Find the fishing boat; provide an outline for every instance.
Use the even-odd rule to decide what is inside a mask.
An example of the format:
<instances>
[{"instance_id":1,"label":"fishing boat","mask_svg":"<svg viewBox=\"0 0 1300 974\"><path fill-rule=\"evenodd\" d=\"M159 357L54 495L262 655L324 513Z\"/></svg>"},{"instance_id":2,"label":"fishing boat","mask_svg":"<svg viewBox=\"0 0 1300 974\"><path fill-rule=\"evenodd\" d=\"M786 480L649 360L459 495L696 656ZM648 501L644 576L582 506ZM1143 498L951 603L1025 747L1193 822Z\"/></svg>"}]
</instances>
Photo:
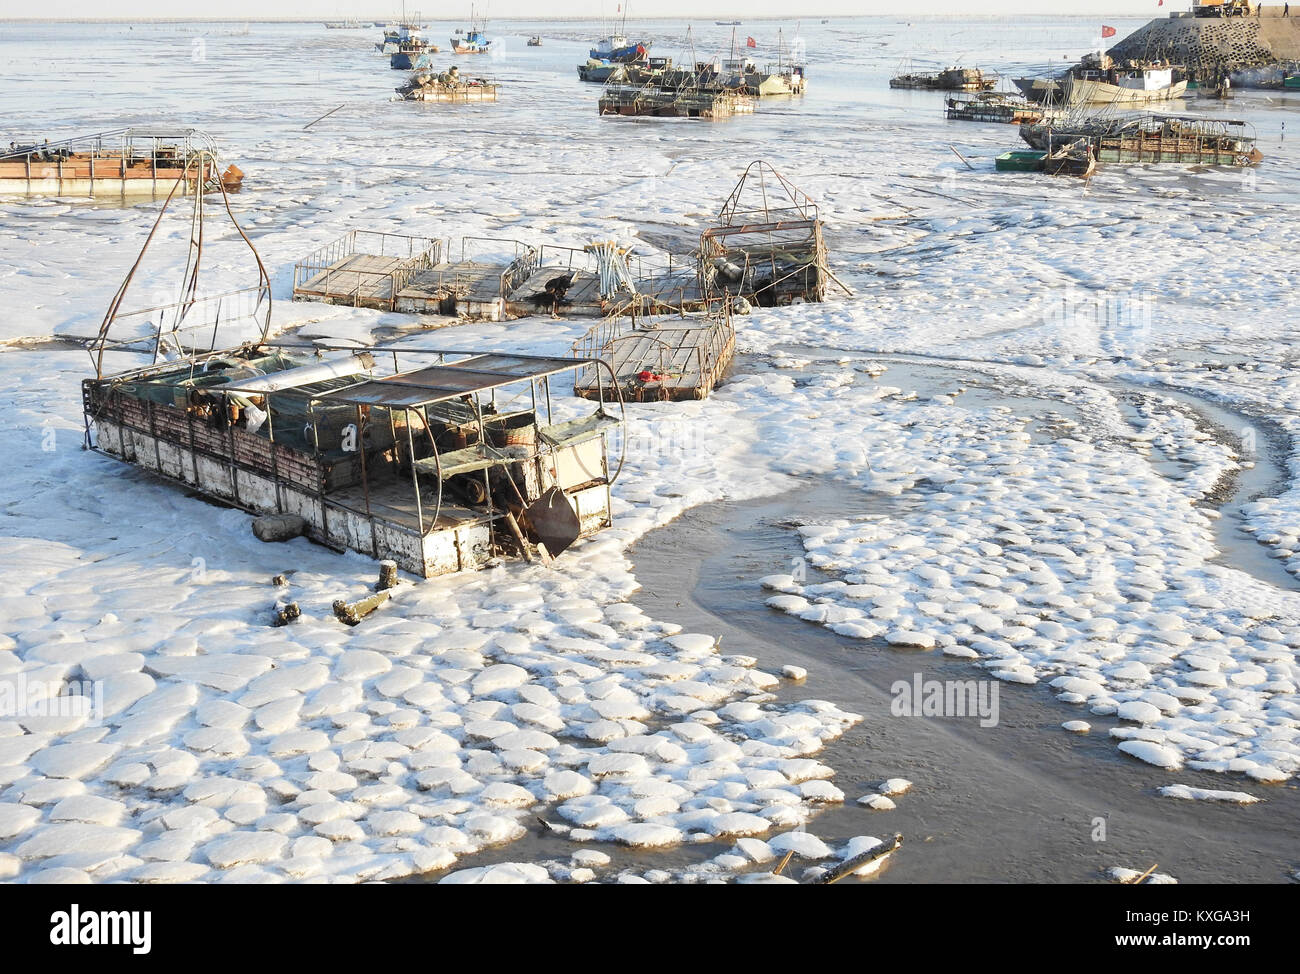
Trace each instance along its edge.
<instances>
[{"instance_id":1,"label":"fishing boat","mask_svg":"<svg viewBox=\"0 0 1300 974\"><path fill-rule=\"evenodd\" d=\"M1033 148L1051 152L1062 144L1087 139L1099 163L1140 163L1250 167L1263 160L1253 128L1242 121L1157 114L1135 116L1047 117L1037 123L1021 125L1021 138Z\"/></svg>"},{"instance_id":2,"label":"fishing boat","mask_svg":"<svg viewBox=\"0 0 1300 974\"><path fill-rule=\"evenodd\" d=\"M621 80L626 79L625 65L592 59L576 66L580 81L603 84L614 78Z\"/></svg>"},{"instance_id":3,"label":"fishing boat","mask_svg":"<svg viewBox=\"0 0 1300 974\"><path fill-rule=\"evenodd\" d=\"M435 45L420 41L407 41L399 44L396 50L390 54L390 68L394 70L413 70L419 66L420 59L428 54L439 53L439 48Z\"/></svg>"},{"instance_id":4,"label":"fishing boat","mask_svg":"<svg viewBox=\"0 0 1300 974\"><path fill-rule=\"evenodd\" d=\"M804 79L802 67L781 65L775 70L770 67L759 68L752 59L731 59L715 64L701 80L707 87L710 83L724 89L734 89L751 96L762 97L804 94Z\"/></svg>"},{"instance_id":5,"label":"fishing boat","mask_svg":"<svg viewBox=\"0 0 1300 974\"><path fill-rule=\"evenodd\" d=\"M731 21L716 21L715 24L719 26L737 26L741 25L741 21L737 20Z\"/></svg>"},{"instance_id":6,"label":"fishing boat","mask_svg":"<svg viewBox=\"0 0 1300 974\"><path fill-rule=\"evenodd\" d=\"M1129 106L1180 98L1186 93L1187 81L1173 81L1173 67L1145 65L1125 69L1115 68L1103 71L1086 71L1079 77L1068 77L1064 83L1065 104L1104 104Z\"/></svg>"},{"instance_id":7,"label":"fishing boat","mask_svg":"<svg viewBox=\"0 0 1300 974\"><path fill-rule=\"evenodd\" d=\"M244 173L232 164L221 170L212 138L194 128L134 127L61 140L26 143L11 142L7 150L0 150L0 194L49 195L53 196L156 195L169 193L179 180L187 190L199 185L206 192L238 189Z\"/></svg>"},{"instance_id":8,"label":"fishing boat","mask_svg":"<svg viewBox=\"0 0 1300 974\"><path fill-rule=\"evenodd\" d=\"M453 51L458 54L483 54L489 51L492 41L486 37L482 30L483 24L476 20L472 6L470 29L466 31L458 29L450 41Z\"/></svg>"},{"instance_id":9,"label":"fishing boat","mask_svg":"<svg viewBox=\"0 0 1300 974\"><path fill-rule=\"evenodd\" d=\"M221 254L223 271L248 267L250 285L219 294L201 286L203 202L200 194L187 220L191 228L183 280L160 293L184 296L158 305L158 282L143 280L150 242L176 240L174 233L156 233L168 213L169 197L90 346L94 372L82 382L86 448L150 472L188 493L248 512L254 533L269 522L334 549L391 561L419 578L482 568L508 556L551 564L571 545L612 525L611 487L623 465L626 435L609 441L625 424L624 409L599 399L582 411L552 415L550 380L596 369L605 382L617 382L607 364L578 356L545 357L486 347L462 350L272 340L270 275L228 207L233 232L208 236L208 246L248 249L244 255ZM390 260L396 270L437 259L439 240L378 234L403 257ZM200 533L217 529L201 523L214 509L180 500ZM141 504L153 489L128 479L120 489L141 492Z\"/></svg>"},{"instance_id":10,"label":"fishing boat","mask_svg":"<svg viewBox=\"0 0 1300 974\"><path fill-rule=\"evenodd\" d=\"M1284 79L1283 84L1283 88L1288 89L1300 89L1300 74L1288 74Z\"/></svg>"},{"instance_id":11,"label":"fishing boat","mask_svg":"<svg viewBox=\"0 0 1300 974\"><path fill-rule=\"evenodd\" d=\"M542 41L540 35L534 35L528 39L527 46L532 47L538 47L542 46Z\"/></svg>"},{"instance_id":12,"label":"fishing boat","mask_svg":"<svg viewBox=\"0 0 1300 974\"><path fill-rule=\"evenodd\" d=\"M1014 81L1023 94L1031 100L1065 105L1104 104L1119 106L1136 106L1183 97L1188 87L1187 80L1174 80L1174 66L1160 62L1129 61L1118 63L1107 55L1088 54L1078 65L1057 78L1021 78Z\"/></svg>"},{"instance_id":13,"label":"fishing boat","mask_svg":"<svg viewBox=\"0 0 1300 974\"><path fill-rule=\"evenodd\" d=\"M613 63L625 63L646 59L650 44L641 42L630 42L623 34L614 34L601 40L589 52L589 57L594 60L606 61Z\"/></svg>"},{"instance_id":14,"label":"fishing boat","mask_svg":"<svg viewBox=\"0 0 1300 974\"><path fill-rule=\"evenodd\" d=\"M651 44L647 41L629 41L626 33L627 5L621 5L621 20L615 30L613 23L607 24L610 33L589 50L589 60L607 62L612 64L627 63L646 60Z\"/></svg>"},{"instance_id":15,"label":"fishing boat","mask_svg":"<svg viewBox=\"0 0 1300 974\"><path fill-rule=\"evenodd\" d=\"M472 29L462 35L451 39L452 49L456 54L483 54L488 52L492 43L481 31Z\"/></svg>"},{"instance_id":16,"label":"fishing boat","mask_svg":"<svg viewBox=\"0 0 1300 974\"><path fill-rule=\"evenodd\" d=\"M989 90L995 87L998 79L996 75L986 75L981 70L958 67L950 67L939 71L913 71L906 68L890 80L890 87L896 89L917 89L972 92Z\"/></svg>"},{"instance_id":17,"label":"fishing boat","mask_svg":"<svg viewBox=\"0 0 1300 974\"><path fill-rule=\"evenodd\" d=\"M612 83L645 84L658 80L664 73L672 70L673 60L669 57L653 57L644 62L614 63L591 60L577 67L580 80L595 83Z\"/></svg>"},{"instance_id":18,"label":"fishing boat","mask_svg":"<svg viewBox=\"0 0 1300 974\"><path fill-rule=\"evenodd\" d=\"M323 23L326 29L345 30L358 30L363 28L363 25L358 21L354 19L349 20L328 22Z\"/></svg>"},{"instance_id":19,"label":"fishing boat","mask_svg":"<svg viewBox=\"0 0 1300 974\"><path fill-rule=\"evenodd\" d=\"M418 14L416 20L406 20L404 9L402 20L385 28L383 40L375 46L382 53L391 53L390 65L393 69L406 70L411 68L415 59L425 53L438 53L439 48L425 37L423 33L426 27L418 22Z\"/></svg>"},{"instance_id":20,"label":"fishing boat","mask_svg":"<svg viewBox=\"0 0 1300 974\"><path fill-rule=\"evenodd\" d=\"M803 66L788 61L782 36L779 31L777 44L778 58L776 66L768 65L760 68L752 58L739 56L740 48L733 30L731 58L721 62L712 71L712 79L699 79L704 83L711 81L723 88L735 89L754 97L763 97L803 95L805 87L805 72Z\"/></svg>"}]
</instances>

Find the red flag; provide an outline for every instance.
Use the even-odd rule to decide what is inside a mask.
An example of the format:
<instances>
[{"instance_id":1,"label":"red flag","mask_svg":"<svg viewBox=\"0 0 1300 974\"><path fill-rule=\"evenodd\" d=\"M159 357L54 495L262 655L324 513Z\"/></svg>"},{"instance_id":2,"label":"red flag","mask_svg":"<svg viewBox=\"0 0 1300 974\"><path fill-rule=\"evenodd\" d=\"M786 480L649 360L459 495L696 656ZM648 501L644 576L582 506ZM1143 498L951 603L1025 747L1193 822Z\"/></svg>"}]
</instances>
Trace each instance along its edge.
<instances>
[{"instance_id":1,"label":"red flag","mask_svg":"<svg viewBox=\"0 0 1300 974\"><path fill-rule=\"evenodd\" d=\"M752 37L746 37L746 46L750 48L757 48L756 40Z\"/></svg>"},{"instance_id":2,"label":"red flag","mask_svg":"<svg viewBox=\"0 0 1300 974\"><path fill-rule=\"evenodd\" d=\"M1115 36L1117 32L1116 28L1102 25L1102 37L1107 38Z\"/></svg>"}]
</instances>

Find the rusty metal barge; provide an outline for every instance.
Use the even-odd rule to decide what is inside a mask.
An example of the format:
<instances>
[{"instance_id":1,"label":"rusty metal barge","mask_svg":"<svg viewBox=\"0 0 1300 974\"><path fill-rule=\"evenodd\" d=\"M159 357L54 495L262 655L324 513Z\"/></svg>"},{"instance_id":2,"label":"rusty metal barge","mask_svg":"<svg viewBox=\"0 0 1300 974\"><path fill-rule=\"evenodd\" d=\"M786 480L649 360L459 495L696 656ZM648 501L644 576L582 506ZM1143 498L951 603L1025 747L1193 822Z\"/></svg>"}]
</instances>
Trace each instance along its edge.
<instances>
[{"instance_id":1,"label":"rusty metal barge","mask_svg":"<svg viewBox=\"0 0 1300 974\"><path fill-rule=\"evenodd\" d=\"M601 362L495 350L270 343L270 279L241 229L256 268L255 286L199 298L197 259L189 262L177 303L135 311L123 310L139 260L115 296L91 350L95 374L82 383L87 446L249 513L286 515L301 520L303 534L326 545L393 561L407 572L426 577L481 567L499 556L551 559L573 542L611 525L610 488L623 461L612 470L606 435L623 422L621 407L575 408L574 400L554 401L550 379L593 368L614 378Z\"/></svg>"}]
</instances>

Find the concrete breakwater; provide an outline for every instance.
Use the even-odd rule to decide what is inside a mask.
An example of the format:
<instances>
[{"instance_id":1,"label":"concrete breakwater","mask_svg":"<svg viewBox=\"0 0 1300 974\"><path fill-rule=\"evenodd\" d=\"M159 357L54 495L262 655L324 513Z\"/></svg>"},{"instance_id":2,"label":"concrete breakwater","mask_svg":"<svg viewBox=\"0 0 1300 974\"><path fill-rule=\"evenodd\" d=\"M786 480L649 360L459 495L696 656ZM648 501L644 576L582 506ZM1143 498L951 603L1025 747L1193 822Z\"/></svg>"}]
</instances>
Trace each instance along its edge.
<instances>
[{"instance_id":1,"label":"concrete breakwater","mask_svg":"<svg viewBox=\"0 0 1300 974\"><path fill-rule=\"evenodd\" d=\"M1300 62L1300 7L1298 3L1295 16L1284 17L1282 5L1264 7L1251 17L1197 17L1184 13L1152 21L1122 40L1107 52L1115 60L1158 60L1184 66L1192 80L1213 82L1226 71L1247 84L1281 84L1281 68L1290 63Z\"/></svg>"}]
</instances>

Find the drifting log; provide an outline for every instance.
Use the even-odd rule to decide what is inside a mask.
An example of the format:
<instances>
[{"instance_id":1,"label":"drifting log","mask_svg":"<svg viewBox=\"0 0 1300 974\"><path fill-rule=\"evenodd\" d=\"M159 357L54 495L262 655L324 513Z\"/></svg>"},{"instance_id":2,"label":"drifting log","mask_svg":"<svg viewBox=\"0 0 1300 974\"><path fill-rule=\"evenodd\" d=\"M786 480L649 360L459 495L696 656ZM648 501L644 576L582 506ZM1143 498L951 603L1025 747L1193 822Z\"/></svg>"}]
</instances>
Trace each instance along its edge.
<instances>
[{"instance_id":1,"label":"drifting log","mask_svg":"<svg viewBox=\"0 0 1300 974\"><path fill-rule=\"evenodd\" d=\"M788 850L779 864L773 871L773 875L781 875L783 871L789 863L794 854L794 850Z\"/></svg>"},{"instance_id":2,"label":"drifting log","mask_svg":"<svg viewBox=\"0 0 1300 974\"><path fill-rule=\"evenodd\" d=\"M333 611L337 618L346 624L354 626L385 602L391 597L391 591L384 590L350 604L341 599L333 602Z\"/></svg>"},{"instance_id":3,"label":"drifting log","mask_svg":"<svg viewBox=\"0 0 1300 974\"><path fill-rule=\"evenodd\" d=\"M821 876L814 880L814 884L830 884L838 881L855 872L864 866L897 850L902 845L903 837L901 833L897 833L891 840L887 840L869 850L840 863Z\"/></svg>"},{"instance_id":4,"label":"drifting log","mask_svg":"<svg viewBox=\"0 0 1300 974\"><path fill-rule=\"evenodd\" d=\"M297 515L285 514L267 515L254 518L252 528L254 535L263 542L276 542L285 541L300 536L305 532L307 524L305 519Z\"/></svg>"}]
</instances>

